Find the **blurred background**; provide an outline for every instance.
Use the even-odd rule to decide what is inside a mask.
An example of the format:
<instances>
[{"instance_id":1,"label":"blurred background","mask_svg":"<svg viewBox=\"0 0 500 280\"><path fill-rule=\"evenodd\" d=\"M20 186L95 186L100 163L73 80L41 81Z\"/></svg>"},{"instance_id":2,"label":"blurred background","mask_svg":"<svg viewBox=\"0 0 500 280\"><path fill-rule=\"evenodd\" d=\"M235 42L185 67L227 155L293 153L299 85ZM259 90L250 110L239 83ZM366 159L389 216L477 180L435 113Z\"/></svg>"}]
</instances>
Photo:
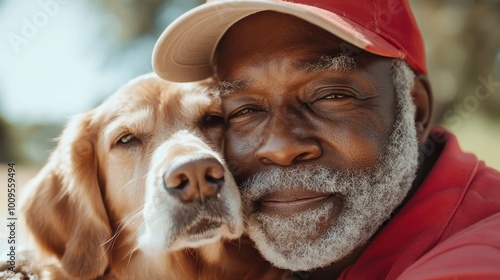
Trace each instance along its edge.
<instances>
[{"instance_id":1,"label":"blurred background","mask_svg":"<svg viewBox=\"0 0 500 280\"><path fill-rule=\"evenodd\" d=\"M42 166L55 144L55 139L70 116L95 107L121 85L133 77L152 70L150 63L153 46L157 38L166 26L179 15L204 1L201 0L44 0L32 1L0 0L0 115L0 163L14 161L20 169L17 174L28 178ZM429 76L433 86L436 105L434 109L434 123L448 128L457 134L464 150L474 152L491 166L500 169L500 31L500 2L492 0L462 0L458 1L412 0L411 4L425 39L428 58ZM2 169L0 177L5 177L6 169Z\"/></svg>"}]
</instances>

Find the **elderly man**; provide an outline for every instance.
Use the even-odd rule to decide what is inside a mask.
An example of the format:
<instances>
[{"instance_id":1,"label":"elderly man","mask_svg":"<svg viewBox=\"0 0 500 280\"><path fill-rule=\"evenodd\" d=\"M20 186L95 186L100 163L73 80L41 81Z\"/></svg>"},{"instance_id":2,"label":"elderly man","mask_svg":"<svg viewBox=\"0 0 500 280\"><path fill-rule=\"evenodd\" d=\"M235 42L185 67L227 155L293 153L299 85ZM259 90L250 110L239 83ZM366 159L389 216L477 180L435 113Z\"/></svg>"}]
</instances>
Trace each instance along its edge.
<instances>
[{"instance_id":1,"label":"elderly man","mask_svg":"<svg viewBox=\"0 0 500 280\"><path fill-rule=\"evenodd\" d=\"M280 268L308 272L297 274L309 279L382 279L491 278L500 277L500 173L487 167L473 155L461 152L454 135L442 129L430 129L432 98L426 67L423 42L407 1L356 1L308 0L286 1L271 0L227 1L214 0L187 13L166 29L154 49L153 66L159 77L178 82L195 81L216 75L227 123L225 155L240 186L248 212L248 234L264 258ZM432 152L418 152L423 145L435 147Z\"/></svg>"}]
</instances>

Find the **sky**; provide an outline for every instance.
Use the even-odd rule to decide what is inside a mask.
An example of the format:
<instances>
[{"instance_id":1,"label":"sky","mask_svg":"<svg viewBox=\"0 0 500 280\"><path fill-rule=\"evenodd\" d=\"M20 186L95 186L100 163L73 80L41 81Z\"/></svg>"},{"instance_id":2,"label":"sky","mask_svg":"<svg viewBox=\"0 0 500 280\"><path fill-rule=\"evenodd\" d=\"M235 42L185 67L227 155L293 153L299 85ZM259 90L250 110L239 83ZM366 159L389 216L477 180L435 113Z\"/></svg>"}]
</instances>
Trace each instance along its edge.
<instances>
[{"instance_id":1,"label":"sky","mask_svg":"<svg viewBox=\"0 0 500 280\"><path fill-rule=\"evenodd\" d=\"M58 121L66 116L76 113L81 110L92 106L110 86L115 83L116 78L99 70L98 56L92 54L88 42L97 27L95 18L81 16L93 14L84 12L87 7L79 1L71 2L44 2L52 5L43 5L43 1L9 1L4 3L0 10L0 26L2 26L0 49L1 58L0 75L1 112L8 121L15 122Z\"/></svg>"},{"instance_id":2,"label":"sky","mask_svg":"<svg viewBox=\"0 0 500 280\"><path fill-rule=\"evenodd\" d=\"M106 23L95 5L83 0L54 0L20 1L9 0L0 2L0 113L9 123L37 123L50 122L63 123L71 116L94 107L128 80L139 74L151 71L150 58L156 37L152 36L139 39L125 46L114 46L120 50L120 56L109 56L109 49L113 53L113 38L103 29L103 24L109 24L109 17ZM169 8L163 18L165 26L183 10Z\"/></svg>"}]
</instances>

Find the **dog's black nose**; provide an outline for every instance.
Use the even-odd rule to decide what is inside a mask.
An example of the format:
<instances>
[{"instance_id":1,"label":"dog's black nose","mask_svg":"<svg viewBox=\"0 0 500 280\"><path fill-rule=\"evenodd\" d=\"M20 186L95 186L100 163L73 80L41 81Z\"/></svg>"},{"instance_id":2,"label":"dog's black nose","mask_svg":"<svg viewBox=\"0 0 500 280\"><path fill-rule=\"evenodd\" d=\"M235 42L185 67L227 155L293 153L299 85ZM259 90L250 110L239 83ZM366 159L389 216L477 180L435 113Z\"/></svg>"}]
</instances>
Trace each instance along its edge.
<instances>
[{"instance_id":1,"label":"dog's black nose","mask_svg":"<svg viewBox=\"0 0 500 280\"><path fill-rule=\"evenodd\" d=\"M163 177L165 189L172 195L179 198L182 202L189 202L197 200L202 202L207 198L217 196L220 189L224 183L224 168L220 162L214 158L210 157L208 158L204 158L192 160L176 165L172 168L167 169Z\"/></svg>"}]
</instances>

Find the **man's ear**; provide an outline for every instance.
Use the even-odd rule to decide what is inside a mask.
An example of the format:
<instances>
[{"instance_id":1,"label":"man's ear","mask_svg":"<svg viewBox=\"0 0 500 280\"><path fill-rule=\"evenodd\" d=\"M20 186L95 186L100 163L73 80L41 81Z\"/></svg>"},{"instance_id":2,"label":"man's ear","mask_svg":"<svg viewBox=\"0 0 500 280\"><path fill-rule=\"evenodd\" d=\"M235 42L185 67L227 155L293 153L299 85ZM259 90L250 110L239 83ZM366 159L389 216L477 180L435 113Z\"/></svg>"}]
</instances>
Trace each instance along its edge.
<instances>
[{"instance_id":1,"label":"man's ear","mask_svg":"<svg viewBox=\"0 0 500 280\"><path fill-rule=\"evenodd\" d=\"M415 114L415 123L419 144L424 143L427 138L430 128L431 119L432 113L433 102L431 86L429 81L426 75L417 73L415 77L414 84L411 92L412 100L416 107Z\"/></svg>"}]
</instances>

